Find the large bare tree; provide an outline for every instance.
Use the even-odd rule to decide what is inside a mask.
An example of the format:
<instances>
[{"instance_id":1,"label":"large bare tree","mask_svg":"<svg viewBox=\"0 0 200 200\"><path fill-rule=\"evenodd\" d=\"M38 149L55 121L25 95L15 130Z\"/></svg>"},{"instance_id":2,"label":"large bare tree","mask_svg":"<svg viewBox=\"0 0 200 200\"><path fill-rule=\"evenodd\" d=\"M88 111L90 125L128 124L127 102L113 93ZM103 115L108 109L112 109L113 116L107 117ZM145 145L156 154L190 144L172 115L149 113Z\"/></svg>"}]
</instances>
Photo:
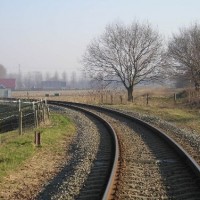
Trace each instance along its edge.
<instances>
[{"instance_id":1,"label":"large bare tree","mask_svg":"<svg viewBox=\"0 0 200 200\"><path fill-rule=\"evenodd\" d=\"M133 92L134 86L140 83L140 82L149 80L157 75L159 65L161 61L162 49L162 42L160 37L157 31L153 29L149 23L144 23L134 22L129 25L125 25L121 23L115 23L107 26L104 33L98 38L93 40L87 49L83 57L83 62L85 69L90 75L93 78L104 80L106 82L111 82L116 81L122 83L126 89L128 93L128 101L133 101Z\"/></svg>"},{"instance_id":2,"label":"large bare tree","mask_svg":"<svg viewBox=\"0 0 200 200\"><path fill-rule=\"evenodd\" d=\"M168 48L168 53L171 59L171 62L175 69L175 71L183 77L185 76L186 79L193 82L196 90L199 90L200 86L200 25L196 23L187 28L179 29L179 33L175 34L174 34L169 43Z\"/></svg>"}]
</instances>

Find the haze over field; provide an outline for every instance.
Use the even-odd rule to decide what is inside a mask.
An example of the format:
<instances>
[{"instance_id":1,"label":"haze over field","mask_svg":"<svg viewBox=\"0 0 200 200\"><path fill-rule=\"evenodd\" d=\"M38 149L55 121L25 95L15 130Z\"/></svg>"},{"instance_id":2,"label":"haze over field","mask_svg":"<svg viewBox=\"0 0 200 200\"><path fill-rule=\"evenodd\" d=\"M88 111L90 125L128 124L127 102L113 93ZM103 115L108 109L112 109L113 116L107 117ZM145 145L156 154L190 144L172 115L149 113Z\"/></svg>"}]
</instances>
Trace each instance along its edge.
<instances>
[{"instance_id":1,"label":"haze over field","mask_svg":"<svg viewBox=\"0 0 200 200\"><path fill-rule=\"evenodd\" d=\"M77 0L73 1L67 0L34 0L30 1L22 0L15 0L11 1L5 0L0 0L0 63L6 67L8 72L13 72L17 73L20 65L21 71L25 73L31 71L40 71L44 73L48 72L53 74L56 70L61 74L64 70L69 74L73 71L80 72L81 65L79 61L85 50L89 42L95 37L101 34L104 30L106 25L115 21L121 21L125 23L129 23L134 20L145 21L147 20L167 38L171 35L172 32L176 32L180 27L187 26L191 23L200 19L200 1L196 0L170 0L166 1L154 0L140 0L142 1L130 0Z\"/></svg>"}]
</instances>

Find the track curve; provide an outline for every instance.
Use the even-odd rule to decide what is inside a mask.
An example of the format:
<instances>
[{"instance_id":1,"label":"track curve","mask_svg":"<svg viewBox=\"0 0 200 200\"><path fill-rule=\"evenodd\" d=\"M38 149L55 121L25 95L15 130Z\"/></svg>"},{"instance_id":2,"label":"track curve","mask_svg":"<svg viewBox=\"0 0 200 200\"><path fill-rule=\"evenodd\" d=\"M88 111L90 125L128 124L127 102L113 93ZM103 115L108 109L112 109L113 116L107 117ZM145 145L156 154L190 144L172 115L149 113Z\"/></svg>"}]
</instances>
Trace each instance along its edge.
<instances>
[{"instance_id":1,"label":"track curve","mask_svg":"<svg viewBox=\"0 0 200 200\"><path fill-rule=\"evenodd\" d=\"M70 106L70 108L87 114L98 120L100 122L106 127L107 131L102 137L102 145L100 145L98 153L93 166L89 175L86 182L85 181L84 186L81 190L79 194L76 198L78 200L91 199L95 200L104 199L112 199L113 190L116 189L114 185L118 168L119 152L118 140L116 134L111 125L102 118L92 112L76 106ZM61 103L57 104L53 104L59 106L63 107L67 107L65 103Z\"/></svg>"},{"instance_id":2,"label":"track curve","mask_svg":"<svg viewBox=\"0 0 200 200\"><path fill-rule=\"evenodd\" d=\"M69 106L75 105L79 107L83 107L92 110L111 123L115 130L116 129L122 145L122 154L124 162L123 165L124 165L120 171L120 178L117 189L116 195L113 199L190 199L200 199L200 189L199 184L200 174L200 170L199 166L189 154L168 136L157 129L139 119L131 117L131 116L111 110L90 105L71 103L50 101L51 104L60 104L62 103ZM122 128L118 127L121 122Z\"/></svg>"}]
</instances>

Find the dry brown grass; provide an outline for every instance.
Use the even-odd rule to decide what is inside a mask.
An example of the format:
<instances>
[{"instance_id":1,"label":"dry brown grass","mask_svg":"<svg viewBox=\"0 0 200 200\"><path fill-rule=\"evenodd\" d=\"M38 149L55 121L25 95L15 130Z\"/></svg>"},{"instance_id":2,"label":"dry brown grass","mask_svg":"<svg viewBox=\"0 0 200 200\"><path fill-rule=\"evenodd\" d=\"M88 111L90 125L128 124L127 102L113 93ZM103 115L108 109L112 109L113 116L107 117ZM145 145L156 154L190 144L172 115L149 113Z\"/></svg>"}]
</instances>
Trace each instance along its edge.
<instances>
[{"instance_id":1,"label":"dry brown grass","mask_svg":"<svg viewBox=\"0 0 200 200\"><path fill-rule=\"evenodd\" d=\"M129 104L131 103L127 101L127 92L124 90L107 90L103 91L89 90L59 90L55 91L14 91L12 94L13 97L22 98L31 98L53 100L67 101L83 103L98 104ZM161 98L165 101L170 98L173 100L173 94L179 92L179 91L180 90L161 87L152 88L146 87L139 87L134 90L134 103L137 104L145 105L146 103L146 99L147 93L149 96L149 103L153 104L157 104L158 102L155 98ZM56 92L60 96L55 96ZM48 94L48 97L45 96Z\"/></svg>"},{"instance_id":2,"label":"dry brown grass","mask_svg":"<svg viewBox=\"0 0 200 200\"><path fill-rule=\"evenodd\" d=\"M127 95L126 91L122 90L97 91L93 90L79 90L45 91L29 91L29 98L45 98L45 94L49 94L49 97L46 99L65 101L77 102L93 104L104 104L116 106L125 109L142 112L142 113L151 114L158 116L165 120L176 123L178 126L192 130L196 130L200 133L200 128L199 124L200 114L199 110L200 106L200 94L195 92L188 88L184 89L174 89L163 87L137 87L134 91L134 102L127 102ZM17 92L13 92L13 97L23 97L27 98L27 92ZM174 98L174 93L179 94L183 91L185 91L186 97L184 98L177 95L177 99L175 103ZM147 93L149 96L149 101L147 106ZM61 96L54 96L55 93L59 93Z\"/></svg>"}]
</instances>

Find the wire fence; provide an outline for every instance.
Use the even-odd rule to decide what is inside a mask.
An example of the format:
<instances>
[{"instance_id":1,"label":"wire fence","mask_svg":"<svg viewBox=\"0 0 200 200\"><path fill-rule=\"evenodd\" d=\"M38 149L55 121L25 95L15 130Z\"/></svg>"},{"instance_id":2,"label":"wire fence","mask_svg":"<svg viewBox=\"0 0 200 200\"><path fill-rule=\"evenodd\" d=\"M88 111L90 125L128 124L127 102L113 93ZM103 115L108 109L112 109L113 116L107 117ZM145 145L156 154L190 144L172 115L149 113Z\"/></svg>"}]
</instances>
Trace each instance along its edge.
<instances>
[{"instance_id":1,"label":"wire fence","mask_svg":"<svg viewBox=\"0 0 200 200\"><path fill-rule=\"evenodd\" d=\"M47 105L45 101L39 101L23 99L0 99L0 133L4 133L9 131L18 129L19 131L19 135L26 131L28 129L33 128L37 128L41 123L45 123L49 116L49 110Z\"/></svg>"}]
</instances>

